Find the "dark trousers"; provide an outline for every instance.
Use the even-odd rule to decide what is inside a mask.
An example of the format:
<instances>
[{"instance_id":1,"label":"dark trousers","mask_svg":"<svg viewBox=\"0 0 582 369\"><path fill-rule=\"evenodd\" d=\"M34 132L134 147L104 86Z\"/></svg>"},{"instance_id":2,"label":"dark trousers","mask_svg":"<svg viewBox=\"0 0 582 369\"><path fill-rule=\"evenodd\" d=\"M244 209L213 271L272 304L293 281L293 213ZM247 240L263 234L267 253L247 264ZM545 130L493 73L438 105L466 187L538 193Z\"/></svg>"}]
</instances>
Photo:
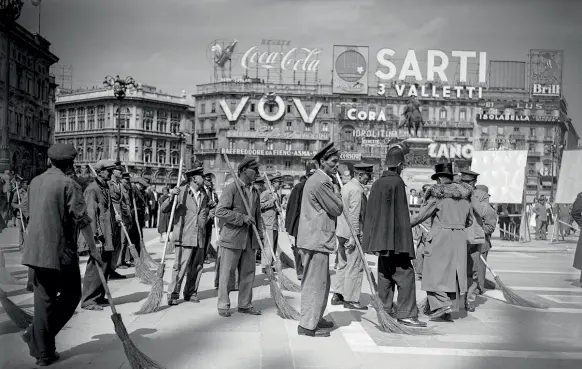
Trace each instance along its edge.
<instances>
[{"instance_id":1,"label":"dark trousers","mask_svg":"<svg viewBox=\"0 0 582 369\"><path fill-rule=\"evenodd\" d=\"M213 223L212 221L208 221L206 225L206 233L204 243L204 253L206 258L208 258L212 253L211 249L210 251L211 245L210 247L211 239L212 235Z\"/></svg>"},{"instance_id":2,"label":"dark trousers","mask_svg":"<svg viewBox=\"0 0 582 369\"><path fill-rule=\"evenodd\" d=\"M29 218L25 217L22 221L19 216L18 218L19 236L19 247L21 251L23 247L25 239L25 234L24 229L28 228L28 224Z\"/></svg>"},{"instance_id":3,"label":"dark trousers","mask_svg":"<svg viewBox=\"0 0 582 369\"><path fill-rule=\"evenodd\" d=\"M74 262L70 265L61 265L61 270L34 268L35 281L34 286L34 315L29 346L31 356L38 358L51 356L56 351L55 337L73 315L81 297L81 277L78 262Z\"/></svg>"},{"instance_id":4,"label":"dark trousers","mask_svg":"<svg viewBox=\"0 0 582 369\"><path fill-rule=\"evenodd\" d=\"M91 256L88 261L83 281L83 291L81 303L81 307L84 307L98 304L105 299L105 290L102 284L98 271L99 268ZM104 251L100 253L103 263L103 272L106 282L109 278L111 271L113 251Z\"/></svg>"},{"instance_id":5,"label":"dark trousers","mask_svg":"<svg viewBox=\"0 0 582 369\"><path fill-rule=\"evenodd\" d=\"M148 226L149 228L153 228L157 227L157 220L158 212L157 210L149 209L149 213Z\"/></svg>"},{"instance_id":6,"label":"dark trousers","mask_svg":"<svg viewBox=\"0 0 582 369\"><path fill-rule=\"evenodd\" d=\"M467 271L467 282L468 290L466 296L466 305L470 305L474 303L479 292L479 274L480 254L481 244L468 244Z\"/></svg>"},{"instance_id":7,"label":"dark trousers","mask_svg":"<svg viewBox=\"0 0 582 369\"><path fill-rule=\"evenodd\" d=\"M129 245L130 243L134 245L136 249L138 256L141 251L141 246L140 235L137 227L134 223L132 226L127 229L130 238L129 241L121 229L123 236L123 241L118 260L116 261L118 266L129 263L133 258L129 249Z\"/></svg>"},{"instance_id":8,"label":"dark trousers","mask_svg":"<svg viewBox=\"0 0 582 369\"><path fill-rule=\"evenodd\" d=\"M304 273L304 270L302 262L302 258L298 248L295 246L292 247L293 256L294 256L296 272L298 277L302 278Z\"/></svg>"},{"instance_id":9,"label":"dark trousers","mask_svg":"<svg viewBox=\"0 0 582 369\"><path fill-rule=\"evenodd\" d=\"M398 310L395 316L399 319L418 317L418 312L416 300L415 279L415 274L409 254L396 254L391 252L387 255L378 257L378 288L379 296L383 303L385 310L389 311L392 309L395 287L398 286L398 297L397 302Z\"/></svg>"}]
</instances>

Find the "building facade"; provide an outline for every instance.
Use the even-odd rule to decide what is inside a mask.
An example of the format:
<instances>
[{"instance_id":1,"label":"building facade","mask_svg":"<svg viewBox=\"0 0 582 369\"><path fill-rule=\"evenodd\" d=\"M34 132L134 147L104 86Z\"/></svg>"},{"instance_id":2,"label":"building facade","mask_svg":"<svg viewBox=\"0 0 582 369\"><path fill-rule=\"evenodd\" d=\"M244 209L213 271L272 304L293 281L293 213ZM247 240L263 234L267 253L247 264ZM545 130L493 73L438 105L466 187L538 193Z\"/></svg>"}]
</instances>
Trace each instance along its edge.
<instances>
[{"instance_id":1,"label":"building facade","mask_svg":"<svg viewBox=\"0 0 582 369\"><path fill-rule=\"evenodd\" d=\"M50 50L50 43L38 34L33 34L17 23L8 29L0 27L0 87L2 99L0 106L0 124L1 130L0 159L0 171L12 170L17 174L25 178L32 178L45 170L48 164L47 151L51 143L54 129L54 118L55 86L54 77L49 74L49 67L59 60ZM10 85L8 99L6 99L7 79ZM8 49L10 53L7 58Z\"/></svg>"},{"instance_id":2,"label":"building facade","mask_svg":"<svg viewBox=\"0 0 582 369\"><path fill-rule=\"evenodd\" d=\"M122 165L127 166L131 175L149 178L152 184L159 186L177 183L181 150L184 149L184 163L187 168L191 167L192 135L194 120L194 110L185 93L180 96L175 96L160 92L154 86L140 85L136 89L128 90L125 99L118 101L111 90L105 89L84 90L58 94L56 101L56 118L55 141L72 143L78 149L77 163L82 176L88 174L87 164L91 164L100 159L116 159L118 126L121 132L119 148ZM181 145L180 132L184 133L185 142Z\"/></svg>"}]
</instances>

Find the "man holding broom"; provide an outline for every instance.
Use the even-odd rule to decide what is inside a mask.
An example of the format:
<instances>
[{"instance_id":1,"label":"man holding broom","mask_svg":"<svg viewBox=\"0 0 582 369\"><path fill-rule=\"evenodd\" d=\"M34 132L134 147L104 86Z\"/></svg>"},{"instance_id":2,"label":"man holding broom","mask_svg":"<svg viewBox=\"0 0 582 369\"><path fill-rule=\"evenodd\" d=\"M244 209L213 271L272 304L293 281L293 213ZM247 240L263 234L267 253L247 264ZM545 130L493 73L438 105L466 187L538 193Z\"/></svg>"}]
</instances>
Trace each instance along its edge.
<instances>
[{"instance_id":1,"label":"man holding broom","mask_svg":"<svg viewBox=\"0 0 582 369\"><path fill-rule=\"evenodd\" d=\"M116 213L121 215L123 223L127 226L131 224L131 219L126 219L130 215L127 210L125 203L123 186L122 182L123 174L123 168L116 163L116 166L113 168L111 178L109 182L109 186L112 205L116 211ZM126 264L125 263L121 263L124 259L123 241L125 237L122 232L121 223L115 222L112 227L112 237L114 248L112 259L112 270L110 274L110 279L124 279L127 277L116 272L116 268Z\"/></svg>"},{"instance_id":2,"label":"man holding broom","mask_svg":"<svg viewBox=\"0 0 582 369\"><path fill-rule=\"evenodd\" d=\"M282 176L277 174L270 176L269 180L271 183L275 195L274 197L269 188L264 188L260 195L260 204L262 216L268 238L271 244L272 248L266 252L271 251L272 255L276 255L278 246L279 226L279 217L280 215L276 203L278 200L280 204L279 196L277 192L281 186L282 180ZM261 256L263 268L271 267L274 259L271 255L263 255Z\"/></svg>"},{"instance_id":3,"label":"man holding broom","mask_svg":"<svg viewBox=\"0 0 582 369\"><path fill-rule=\"evenodd\" d=\"M416 300L415 275L412 261L415 257L415 253L406 191L404 182L400 176L404 166L405 156L408 150L406 143L402 143L389 149L385 159L387 168L379 179L375 181L370 192L364 225L363 240L362 247L364 252L378 253L378 293L386 312L392 313L395 286L398 287L397 311L393 313L400 324L416 328L426 327L426 323L418 320L418 310Z\"/></svg>"},{"instance_id":4,"label":"man holding broom","mask_svg":"<svg viewBox=\"0 0 582 369\"><path fill-rule=\"evenodd\" d=\"M297 238L297 246L300 250L304 271L301 292L301 315L297 334L312 337L330 337L330 332L325 330L333 327L333 323L322 319L327 303L330 287L329 254L334 252L336 247L336 218L342 214L343 206L338 187L334 187L332 179L336 174L339 161L339 150L335 148L332 141L312 158L319 164L319 169L306 181L303 193Z\"/></svg>"},{"instance_id":5,"label":"man holding broom","mask_svg":"<svg viewBox=\"0 0 582 369\"><path fill-rule=\"evenodd\" d=\"M33 179L30 188L30 209L31 217L22 260L22 264L34 269L34 323L22 332L22 338L28 344L31 356L36 357L38 366L47 366L60 359L56 351L55 337L72 316L81 298L81 279L77 249L77 233L80 229L88 243L91 256L98 265L102 265L101 257L96 248L94 240L94 234L80 185L66 175L73 167L77 152L72 144L55 144L47 151L52 165L47 171Z\"/></svg>"},{"instance_id":6,"label":"man holding broom","mask_svg":"<svg viewBox=\"0 0 582 369\"><path fill-rule=\"evenodd\" d=\"M259 165L255 158L245 157L238 166L238 179L225 186L216 209L215 215L221 223L221 228L219 240L219 250L221 262L219 271L218 298L218 314L223 317L231 317L229 296L231 277L238 266L239 268L238 312L253 315L261 315L261 312L252 306L252 291L255 275L255 252L260 247L259 242L263 243L264 235L260 206L260 194L252 185L259 173ZM242 181L242 191L246 196L250 208L248 212L236 186L240 186ZM252 226L256 224L261 240L256 239Z\"/></svg>"},{"instance_id":7,"label":"man holding broom","mask_svg":"<svg viewBox=\"0 0 582 369\"><path fill-rule=\"evenodd\" d=\"M364 270L362 257L356 248L356 244L351 232L352 228L361 242L367 203L367 198L364 192L364 186L370 181L373 170L373 165L363 164L346 164L347 168L346 174L350 179L341 190L341 196L346 215L349 219L344 216L339 216L336 233L338 240L338 259L337 278L331 303L333 305L343 304L344 308L359 310L368 310L367 306L360 304L360 297ZM347 223L351 222L351 230Z\"/></svg>"}]
</instances>

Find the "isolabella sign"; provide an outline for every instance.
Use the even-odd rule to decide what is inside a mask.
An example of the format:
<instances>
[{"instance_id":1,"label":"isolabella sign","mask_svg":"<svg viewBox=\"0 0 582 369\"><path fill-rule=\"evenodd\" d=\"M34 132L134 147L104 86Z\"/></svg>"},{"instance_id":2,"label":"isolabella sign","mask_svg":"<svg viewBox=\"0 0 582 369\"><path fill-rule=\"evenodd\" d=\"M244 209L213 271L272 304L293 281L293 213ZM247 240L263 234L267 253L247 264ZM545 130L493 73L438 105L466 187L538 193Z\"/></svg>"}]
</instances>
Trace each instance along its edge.
<instances>
[{"instance_id":1,"label":"isolabella sign","mask_svg":"<svg viewBox=\"0 0 582 369\"><path fill-rule=\"evenodd\" d=\"M269 122L273 122L277 121L283 117L285 113L285 104L283 100L280 96L270 95L265 95L259 100L257 108L260 117L264 120ZM220 98L219 103L228 120L231 122L236 122L246 105L250 97L244 96L240 101L236 107L234 112L231 111L228 103L227 103L225 98ZM316 102L315 105L309 114L307 112L303 104L299 98L292 98L295 105L302 118L305 123L313 123L322 106L322 102ZM265 110L265 103L272 101L277 105L277 111L272 115Z\"/></svg>"},{"instance_id":2,"label":"isolabella sign","mask_svg":"<svg viewBox=\"0 0 582 369\"><path fill-rule=\"evenodd\" d=\"M229 138L252 138L263 139L266 141L269 139L291 139L314 140L329 140L329 135L325 133L311 133L299 132L301 133L293 132L284 132L279 130L278 128L270 129L266 126L262 126L255 131L248 131L228 130L226 136Z\"/></svg>"},{"instance_id":3,"label":"isolabella sign","mask_svg":"<svg viewBox=\"0 0 582 369\"><path fill-rule=\"evenodd\" d=\"M424 79L415 51L408 50L399 73L395 64L389 59L397 53L392 49L386 48L378 51L376 56L379 67L375 73L376 77L381 81L393 81L396 76L396 81L404 81L411 76L419 85L425 81L430 83L436 80L434 76L438 76L438 80L445 84L449 81L446 73L450 60L445 52L438 50L427 50L426 74ZM470 51L452 51L451 56L458 59L459 81L464 85L458 86L445 85L441 86L427 86L423 85L418 88L414 84L408 85L395 82L394 87L399 96L445 98L461 98L463 90L467 92L470 99L483 97L483 87L464 86L467 82L467 68L469 59L478 58L478 84L486 83L487 62L486 53ZM388 86L380 82L378 86L378 95L384 95ZM379 68L381 67L387 68L387 72Z\"/></svg>"},{"instance_id":4,"label":"isolabella sign","mask_svg":"<svg viewBox=\"0 0 582 369\"><path fill-rule=\"evenodd\" d=\"M494 114L477 114L477 118L478 120L489 121L530 121L530 116L526 115L514 115Z\"/></svg>"},{"instance_id":5,"label":"isolabella sign","mask_svg":"<svg viewBox=\"0 0 582 369\"><path fill-rule=\"evenodd\" d=\"M445 144L431 143L428 148L428 155L434 158L441 159L439 158L453 159L457 158L471 160L474 149L473 145L469 144L462 145L460 144Z\"/></svg>"},{"instance_id":6,"label":"isolabella sign","mask_svg":"<svg viewBox=\"0 0 582 369\"><path fill-rule=\"evenodd\" d=\"M234 155L239 155L262 156L276 156L299 157L311 157L315 156L317 152L313 151L287 150L275 150L253 149L233 149L221 148L221 154Z\"/></svg>"}]
</instances>

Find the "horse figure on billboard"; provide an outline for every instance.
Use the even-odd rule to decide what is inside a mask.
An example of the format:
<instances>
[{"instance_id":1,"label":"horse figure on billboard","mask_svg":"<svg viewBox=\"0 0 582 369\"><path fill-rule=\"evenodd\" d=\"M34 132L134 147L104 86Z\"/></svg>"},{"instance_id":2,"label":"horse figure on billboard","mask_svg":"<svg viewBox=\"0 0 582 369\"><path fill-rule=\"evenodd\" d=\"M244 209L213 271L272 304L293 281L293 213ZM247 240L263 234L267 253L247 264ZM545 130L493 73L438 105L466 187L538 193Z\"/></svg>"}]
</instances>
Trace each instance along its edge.
<instances>
[{"instance_id":1,"label":"horse figure on billboard","mask_svg":"<svg viewBox=\"0 0 582 369\"><path fill-rule=\"evenodd\" d=\"M403 122L398 127L406 126L410 135L412 136L414 130L414 137L418 137L418 129L422 127L424 124L421 111L420 110L420 103L415 97L411 97L408 102L406 107L402 115L404 118Z\"/></svg>"}]
</instances>

